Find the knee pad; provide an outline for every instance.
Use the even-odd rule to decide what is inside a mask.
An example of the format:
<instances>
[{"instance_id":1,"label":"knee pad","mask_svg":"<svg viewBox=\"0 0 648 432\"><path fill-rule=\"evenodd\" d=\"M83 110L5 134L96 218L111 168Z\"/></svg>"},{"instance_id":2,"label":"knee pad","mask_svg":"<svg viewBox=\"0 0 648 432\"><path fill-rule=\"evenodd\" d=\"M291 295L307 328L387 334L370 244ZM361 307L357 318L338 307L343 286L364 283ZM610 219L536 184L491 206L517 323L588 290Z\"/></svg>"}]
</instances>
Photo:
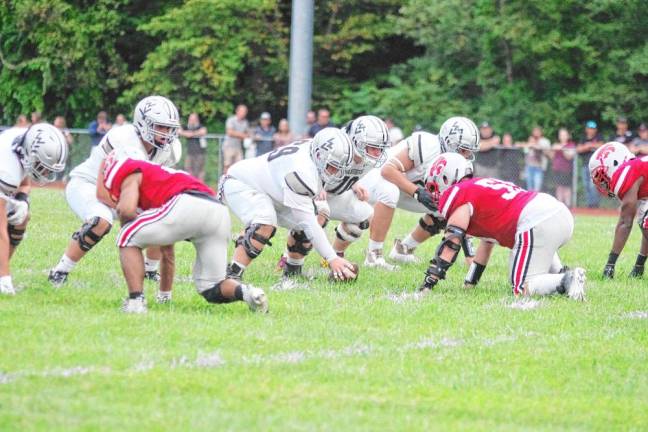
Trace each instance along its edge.
<instances>
[{"instance_id":1,"label":"knee pad","mask_svg":"<svg viewBox=\"0 0 648 432\"><path fill-rule=\"evenodd\" d=\"M313 246L305 231L300 231L291 230L290 235L294 238L295 244L291 246L287 246L288 252L298 253L305 256L312 250Z\"/></svg>"},{"instance_id":2,"label":"knee pad","mask_svg":"<svg viewBox=\"0 0 648 432\"><path fill-rule=\"evenodd\" d=\"M11 246L17 247L20 244L24 237L25 231L25 229L19 229L17 228L13 225L8 225L9 242Z\"/></svg>"},{"instance_id":3,"label":"knee pad","mask_svg":"<svg viewBox=\"0 0 648 432\"><path fill-rule=\"evenodd\" d=\"M222 281L217 283L212 287L200 293L205 299L207 302L212 303L220 304L225 303L230 303L236 301L234 298L230 299L223 296L221 292L221 287Z\"/></svg>"},{"instance_id":4,"label":"knee pad","mask_svg":"<svg viewBox=\"0 0 648 432\"><path fill-rule=\"evenodd\" d=\"M105 236L110 232L112 225L109 224L108 229L100 235L91 230L99 224L101 217L96 216L83 224L81 228L72 235L72 238L78 242L80 247L84 252L88 252L90 250Z\"/></svg>"},{"instance_id":5,"label":"knee pad","mask_svg":"<svg viewBox=\"0 0 648 432\"><path fill-rule=\"evenodd\" d=\"M343 241L352 242L357 241L362 235L363 231L369 228L369 220L366 220L359 223L343 223L337 226L335 230L337 238Z\"/></svg>"},{"instance_id":6,"label":"knee pad","mask_svg":"<svg viewBox=\"0 0 648 432\"><path fill-rule=\"evenodd\" d=\"M253 239L264 245L272 246L270 239L276 234L276 227L273 227L271 234L267 238L257 233L258 230L265 225L259 224L251 224L246 227L244 234L237 239L236 244L238 245L242 245L249 258L254 259L259 256L262 251L262 249L255 247L252 243Z\"/></svg>"},{"instance_id":7,"label":"knee pad","mask_svg":"<svg viewBox=\"0 0 648 432\"><path fill-rule=\"evenodd\" d=\"M433 219L431 224L427 224L423 216L419 220L419 226L428 233L432 236L439 234L441 230L445 228L446 224L445 222L437 218L430 214L426 215Z\"/></svg>"}]
</instances>

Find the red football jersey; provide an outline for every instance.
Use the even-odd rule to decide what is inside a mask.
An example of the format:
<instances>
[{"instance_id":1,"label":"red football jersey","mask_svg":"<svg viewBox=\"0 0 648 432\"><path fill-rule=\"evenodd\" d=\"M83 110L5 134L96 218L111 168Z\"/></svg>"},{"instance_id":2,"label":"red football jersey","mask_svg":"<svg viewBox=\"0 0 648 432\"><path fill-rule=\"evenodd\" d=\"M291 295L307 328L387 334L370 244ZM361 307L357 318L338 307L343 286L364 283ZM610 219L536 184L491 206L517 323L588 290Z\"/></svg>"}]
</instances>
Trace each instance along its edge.
<instances>
[{"instance_id":1,"label":"red football jersey","mask_svg":"<svg viewBox=\"0 0 648 432\"><path fill-rule=\"evenodd\" d=\"M490 178L474 178L459 182L443 192L440 198L439 207L443 216L448 219L456 209L465 204L470 204L472 216L466 233L476 237L492 239L496 240L500 245L511 248L514 246L515 236L519 217L526 204L535 197L538 193L524 190L512 183Z\"/></svg>"},{"instance_id":2,"label":"red football jersey","mask_svg":"<svg viewBox=\"0 0 648 432\"><path fill-rule=\"evenodd\" d=\"M170 199L175 196L186 191L196 191L215 196L215 192L199 180L185 172L171 169L146 161L127 158L119 160L107 158L104 170L104 185L116 202L121 194L121 185L125 178L134 173L142 173L142 179L139 190L139 198L138 207L144 210L160 207Z\"/></svg>"},{"instance_id":3,"label":"red football jersey","mask_svg":"<svg viewBox=\"0 0 648 432\"><path fill-rule=\"evenodd\" d=\"M644 177L644 181L640 187L638 193L638 199L648 198L648 170L648 157L644 156L639 158L630 159L622 164L620 166L613 175L611 181L611 189L619 199L623 199L626 193L640 177Z\"/></svg>"}]
</instances>

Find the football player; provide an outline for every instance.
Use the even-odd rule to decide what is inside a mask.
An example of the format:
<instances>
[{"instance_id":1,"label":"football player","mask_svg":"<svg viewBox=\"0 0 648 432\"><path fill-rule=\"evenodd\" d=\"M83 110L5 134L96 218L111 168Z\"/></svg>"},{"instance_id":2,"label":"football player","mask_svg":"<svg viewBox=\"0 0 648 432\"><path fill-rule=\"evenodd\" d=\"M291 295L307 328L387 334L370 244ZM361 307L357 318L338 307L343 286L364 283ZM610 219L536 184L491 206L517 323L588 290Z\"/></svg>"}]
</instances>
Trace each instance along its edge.
<instances>
[{"instance_id":1,"label":"football player","mask_svg":"<svg viewBox=\"0 0 648 432\"><path fill-rule=\"evenodd\" d=\"M631 232L633 220L636 214L638 224L642 234L641 246L633 268L629 275L633 277L643 277L644 267L648 253L648 190L648 156L635 158L626 145L616 142L609 142L595 151L589 160L589 168L592 181L602 195L617 198L621 201L621 209L615 232L612 248L603 272L603 278L613 278L617 259L624 247Z\"/></svg>"},{"instance_id":2,"label":"football player","mask_svg":"<svg viewBox=\"0 0 648 432\"><path fill-rule=\"evenodd\" d=\"M208 302L215 303L246 302L252 311L267 312L267 300L263 290L225 278L227 262L227 244L230 238L230 219L228 211L215 197L215 192L199 180L182 171L176 171L147 161L122 157L118 151L110 154L103 162L97 188L97 195L108 195L122 223L117 242L119 247L122 270L128 286L129 296L124 300L122 311L129 313L143 313L147 311L146 301L143 292L145 270L142 249L152 246L159 246L163 248L160 284L160 292L171 293L174 274L174 242L189 240L197 251L193 273L196 289Z\"/></svg>"},{"instance_id":3,"label":"football player","mask_svg":"<svg viewBox=\"0 0 648 432\"><path fill-rule=\"evenodd\" d=\"M447 223L444 236L426 272L425 279L419 290L428 292L441 280L445 279L446 272L455 261L465 236L469 234L511 249L509 260L510 278L514 296L564 294L575 300L585 300L585 272L582 268L564 269L556 251L570 240L573 232L573 218L566 206L548 194L526 191L511 183L491 178L472 178L472 163L459 155L451 153L446 153L435 158L429 170L426 185ZM488 260L480 261L475 257L476 274L473 265L467 277L476 286Z\"/></svg>"},{"instance_id":4,"label":"football player","mask_svg":"<svg viewBox=\"0 0 648 432\"><path fill-rule=\"evenodd\" d=\"M10 271L9 261L24 236L29 219L29 196L32 180L40 184L48 183L54 181L58 175L64 171L68 153L67 143L61 132L52 125L45 123L38 123L29 128L14 127L0 133L0 293L13 295L15 292Z\"/></svg>"},{"instance_id":5,"label":"football player","mask_svg":"<svg viewBox=\"0 0 648 432\"><path fill-rule=\"evenodd\" d=\"M48 278L54 286L61 286L67 279L69 274L82 258L106 236L112 227L114 218L113 210L97 197L97 179L101 162L114 149L134 149L140 156L131 156L167 166L172 166L179 161L181 154L181 145L176 136L180 126L178 110L170 100L161 96L150 96L141 100L136 106L133 118L133 123L116 128L112 128L92 151L88 159L72 170L66 189L66 199L73 212L83 221L83 225L73 234L65 252L55 267L51 269ZM147 261L147 278L158 280L157 268L159 261L159 250L153 252L149 251Z\"/></svg>"},{"instance_id":6,"label":"football player","mask_svg":"<svg viewBox=\"0 0 648 432\"><path fill-rule=\"evenodd\" d=\"M352 264L343 258L337 256L317 218L314 200L327 185L339 182L346 174L353 161L353 149L350 139L346 133L336 128L324 128L313 139L294 143L258 157L238 162L231 167L226 175L222 177L219 188L220 196L246 227L237 240L233 258L228 269L228 276L241 279L245 268L259 255L275 234L277 225L290 229L287 248L289 252L285 269L289 273L303 265L305 257L313 247L328 263L334 276L342 280L355 277Z\"/></svg>"},{"instance_id":7,"label":"football player","mask_svg":"<svg viewBox=\"0 0 648 432\"><path fill-rule=\"evenodd\" d=\"M387 263L383 256L383 244L393 219L396 208L423 215L419 221L419 225L413 231L403 242L397 239L389 257L401 262L415 262L417 258L413 254L414 249L420 243L443 229L443 222L429 194L424 187L424 180L426 169L433 158L446 151L457 152L467 158L473 158L473 153L479 150L479 135L477 127L470 119L463 117L452 117L443 123L438 136L425 132L416 132L389 150L389 159L383 167L372 171L359 181L360 185L369 191L369 203L374 204L374 215L370 224L369 244L364 264L370 267L379 267L389 270L394 270L398 267ZM470 240L465 239L464 252L468 258L474 254Z\"/></svg>"}]
</instances>

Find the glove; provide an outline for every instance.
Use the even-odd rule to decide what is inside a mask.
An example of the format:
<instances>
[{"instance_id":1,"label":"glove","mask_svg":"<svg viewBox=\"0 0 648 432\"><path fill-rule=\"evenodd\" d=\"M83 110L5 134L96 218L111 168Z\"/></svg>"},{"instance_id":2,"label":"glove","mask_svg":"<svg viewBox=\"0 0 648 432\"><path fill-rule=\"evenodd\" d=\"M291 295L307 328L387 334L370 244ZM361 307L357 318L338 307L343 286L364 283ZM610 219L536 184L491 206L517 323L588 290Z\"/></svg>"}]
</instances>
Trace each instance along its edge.
<instances>
[{"instance_id":1,"label":"glove","mask_svg":"<svg viewBox=\"0 0 648 432\"><path fill-rule=\"evenodd\" d=\"M641 266L635 265L632 270L629 274L629 277L637 278L641 278L643 276L644 272L644 266Z\"/></svg>"},{"instance_id":2,"label":"glove","mask_svg":"<svg viewBox=\"0 0 648 432\"><path fill-rule=\"evenodd\" d=\"M416 200L422 204L431 211L435 212L438 210L436 204L435 204L431 195L424 187L419 187L415 192L413 196Z\"/></svg>"},{"instance_id":3,"label":"glove","mask_svg":"<svg viewBox=\"0 0 648 432\"><path fill-rule=\"evenodd\" d=\"M7 201L7 220L9 225L13 225L15 226L20 225L25 222L26 219L29 212L29 204L25 201L12 199L9 201Z\"/></svg>"},{"instance_id":4,"label":"glove","mask_svg":"<svg viewBox=\"0 0 648 432\"><path fill-rule=\"evenodd\" d=\"M10 295L15 295L16 293L13 285L11 276L7 276L1 276L0 279L0 292L1 294Z\"/></svg>"},{"instance_id":5,"label":"glove","mask_svg":"<svg viewBox=\"0 0 648 432\"><path fill-rule=\"evenodd\" d=\"M615 265L613 264L606 264L606 265L603 272L603 279L613 279L615 270Z\"/></svg>"}]
</instances>

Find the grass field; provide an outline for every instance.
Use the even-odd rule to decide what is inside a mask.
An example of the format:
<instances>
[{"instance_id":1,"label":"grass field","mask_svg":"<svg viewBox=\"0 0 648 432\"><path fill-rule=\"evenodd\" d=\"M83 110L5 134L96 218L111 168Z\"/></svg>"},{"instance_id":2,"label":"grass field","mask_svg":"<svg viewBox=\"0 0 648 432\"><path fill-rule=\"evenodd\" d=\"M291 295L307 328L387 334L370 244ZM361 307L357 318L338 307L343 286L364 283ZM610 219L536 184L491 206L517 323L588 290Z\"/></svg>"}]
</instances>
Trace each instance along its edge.
<instances>
[{"instance_id":1,"label":"grass field","mask_svg":"<svg viewBox=\"0 0 648 432\"><path fill-rule=\"evenodd\" d=\"M14 297L0 297L0 430L521 430L648 430L648 289L646 281L629 280L625 275L631 269L639 239L636 231L618 262L616 281L603 283L599 277L611 243L614 219L577 217L575 238L561 253L564 263L588 268L588 301L580 304L558 296L522 307L512 299L506 276L507 254L498 249L477 290L467 292L461 288L465 268L456 264L446 281L433 294L422 299L412 295L420 281L425 266L407 266L397 273L363 269L356 284L330 285L324 276L295 291L268 291L271 311L267 316L251 314L243 303L224 306L209 305L195 292L189 276L194 253L189 243L177 246L178 278L172 305L154 304L154 284L147 285L150 311L146 316L126 316L118 311L125 289L114 244L116 230L77 267L64 288L53 290L46 280L47 270L56 263L78 222L65 203L62 191L36 190L33 194L32 227L12 262L15 284L23 290ZM248 281L267 289L280 277L274 266L281 253L284 232L245 275ZM390 235L404 235L417 218L400 213ZM360 263L367 240L351 247L350 258ZM430 256L436 246L436 240L420 247L419 256ZM315 253L306 263L314 269L319 261Z\"/></svg>"}]
</instances>

